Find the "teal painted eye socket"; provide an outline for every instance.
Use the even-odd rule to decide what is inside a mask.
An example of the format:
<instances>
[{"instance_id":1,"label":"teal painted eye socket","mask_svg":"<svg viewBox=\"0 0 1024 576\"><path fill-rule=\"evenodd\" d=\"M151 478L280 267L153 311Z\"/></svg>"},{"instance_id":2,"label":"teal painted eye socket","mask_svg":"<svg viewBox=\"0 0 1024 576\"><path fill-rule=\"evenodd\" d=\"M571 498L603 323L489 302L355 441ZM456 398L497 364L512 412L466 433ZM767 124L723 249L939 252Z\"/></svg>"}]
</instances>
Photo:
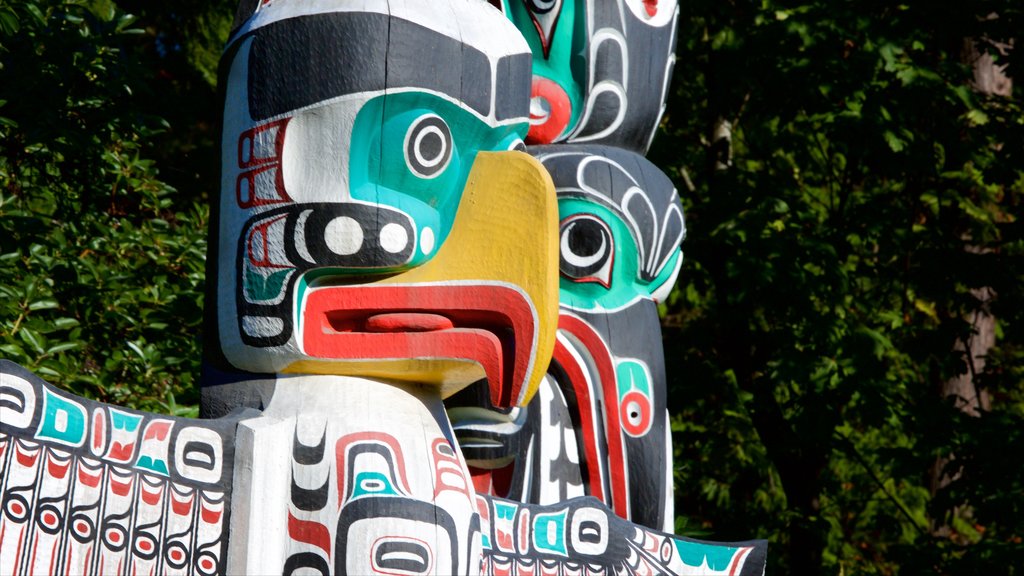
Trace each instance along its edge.
<instances>
[{"instance_id":1,"label":"teal painted eye socket","mask_svg":"<svg viewBox=\"0 0 1024 576\"><path fill-rule=\"evenodd\" d=\"M366 102L359 111L353 126L349 158L350 193L354 200L394 207L412 217L416 231L417 250L408 265L415 266L430 258L447 238L461 200L462 192L478 151L507 151L520 144L528 126L524 123L494 126L447 98L422 92L400 92L376 97Z\"/></svg>"},{"instance_id":2,"label":"teal painted eye socket","mask_svg":"<svg viewBox=\"0 0 1024 576\"><path fill-rule=\"evenodd\" d=\"M578 214L565 218L560 225L560 273L571 282L594 282L610 289L615 247L611 230L602 220L591 214Z\"/></svg>"},{"instance_id":3,"label":"teal painted eye socket","mask_svg":"<svg viewBox=\"0 0 1024 576\"><path fill-rule=\"evenodd\" d=\"M640 299L653 299L656 293L671 290L671 283L681 258L679 249L667 261L654 279L646 281L641 274L639 252L635 238L620 213L605 206L576 197L565 196L559 199L559 213L562 218L560 226L560 300L563 305L578 310L617 309ZM666 294L657 294L663 299Z\"/></svg>"},{"instance_id":4,"label":"teal painted eye socket","mask_svg":"<svg viewBox=\"0 0 1024 576\"><path fill-rule=\"evenodd\" d=\"M421 178L430 179L437 177L447 168L452 158L454 144L451 132L446 122L436 114L425 114L418 118L410 125L405 137L405 158L406 164L410 171Z\"/></svg>"}]
</instances>

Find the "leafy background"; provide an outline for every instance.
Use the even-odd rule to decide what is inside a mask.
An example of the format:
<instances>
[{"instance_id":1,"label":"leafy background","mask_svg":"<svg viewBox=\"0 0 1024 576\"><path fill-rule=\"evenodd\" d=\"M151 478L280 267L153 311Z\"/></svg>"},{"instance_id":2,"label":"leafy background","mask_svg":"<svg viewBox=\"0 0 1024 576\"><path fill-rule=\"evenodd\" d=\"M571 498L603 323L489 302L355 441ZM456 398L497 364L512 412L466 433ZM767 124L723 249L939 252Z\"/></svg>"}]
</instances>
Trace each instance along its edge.
<instances>
[{"instance_id":1,"label":"leafy background","mask_svg":"<svg viewBox=\"0 0 1024 576\"><path fill-rule=\"evenodd\" d=\"M650 157L674 179L684 201L689 231L680 283L663 307L676 462L677 532L719 540L761 537L770 539L769 574L1019 574L1024 553L1024 236L1024 113L1019 96L986 94L972 81L984 54L1012 78L1024 56L1005 47L1022 28L1022 8L1012 0L936 2L687 0L682 4L674 86L665 120ZM196 415L208 205L217 188L217 60L234 12L231 1L0 0L0 353L66 389L89 398L178 415ZM987 334L995 344L982 359L963 351Z\"/></svg>"}]
</instances>

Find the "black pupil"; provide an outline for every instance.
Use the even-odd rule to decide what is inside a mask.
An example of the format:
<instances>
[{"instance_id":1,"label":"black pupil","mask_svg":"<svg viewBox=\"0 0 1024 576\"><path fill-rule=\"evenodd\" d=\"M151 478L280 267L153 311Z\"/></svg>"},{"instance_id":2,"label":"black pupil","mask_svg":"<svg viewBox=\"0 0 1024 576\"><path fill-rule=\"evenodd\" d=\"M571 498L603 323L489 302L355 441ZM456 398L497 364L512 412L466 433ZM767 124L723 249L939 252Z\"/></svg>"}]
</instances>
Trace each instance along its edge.
<instances>
[{"instance_id":1,"label":"black pupil","mask_svg":"<svg viewBox=\"0 0 1024 576\"><path fill-rule=\"evenodd\" d=\"M440 134L434 131L432 131L424 135L420 141L420 150L422 157L428 160L433 160L442 154L443 146L443 141Z\"/></svg>"},{"instance_id":2,"label":"black pupil","mask_svg":"<svg viewBox=\"0 0 1024 576\"><path fill-rule=\"evenodd\" d=\"M570 229L568 243L572 253L582 257L592 256L601 249L604 232L600 225L591 220L578 220Z\"/></svg>"}]
</instances>

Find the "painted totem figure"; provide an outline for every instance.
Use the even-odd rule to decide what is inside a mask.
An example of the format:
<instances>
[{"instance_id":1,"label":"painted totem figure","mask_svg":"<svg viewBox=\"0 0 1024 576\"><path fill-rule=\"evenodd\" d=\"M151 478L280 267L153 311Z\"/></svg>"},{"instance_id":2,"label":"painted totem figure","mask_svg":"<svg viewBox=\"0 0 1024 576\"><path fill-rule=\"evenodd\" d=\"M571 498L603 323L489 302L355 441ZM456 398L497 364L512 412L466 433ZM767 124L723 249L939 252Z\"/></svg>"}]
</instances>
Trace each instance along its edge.
<instances>
[{"instance_id":1,"label":"painted totem figure","mask_svg":"<svg viewBox=\"0 0 1024 576\"><path fill-rule=\"evenodd\" d=\"M667 388L656 303L669 294L683 261L679 247L686 231L679 199L670 180L644 157L662 115L673 66L677 7L675 0L503 0L501 9L523 34L533 54L529 152L543 162L558 189L560 228L560 321L554 358L541 391L525 411L505 412L487 406L485 390L470 391L449 402L451 416L479 490L532 503L549 504L584 493L600 499L622 517L645 526L671 531L673 523L672 451L666 404Z\"/></svg>"},{"instance_id":2,"label":"painted totem figure","mask_svg":"<svg viewBox=\"0 0 1024 576\"><path fill-rule=\"evenodd\" d=\"M92 401L56 389L14 363L0 359L0 574L218 574L226 572L227 529L231 510L235 426L240 418L253 415L244 411L216 420L196 420L144 413Z\"/></svg>"},{"instance_id":3,"label":"painted totem figure","mask_svg":"<svg viewBox=\"0 0 1024 576\"><path fill-rule=\"evenodd\" d=\"M226 92L215 294L216 341L207 348L223 373L242 372L240 381L207 386L203 402L218 409L264 404L262 417L240 423L237 459L252 475L236 488L236 509L229 543L240 572L312 570L327 574L418 573L460 574L478 571L482 552L477 504L443 409L442 399L472 382L487 378L493 402L504 407L525 403L537 388L553 348L556 320L556 200L548 175L535 159L519 151L526 130L530 55L519 34L483 1L461 0L433 3L334 1L259 4L233 34L224 55Z\"/></svg>"},{"instance_id":4,"label":"painted totem figure","mask_svg":"<svg viewBox=\"0 0 1024 576\"><path fill-rule=\"evenodd\" d=\"M519 409L551 381L544 376L558 337L559 203L544 164L520 150L529 125L530 49L513 25L483 0L440 0L427 6L403 0L243 0L222 65L225 99L221 194L212 224L203 413L214 420L183 420L119 409L60 393L14 364L0 361L0 572L4 573L361 574L761 574L764 562L764 542L726 544L701 542L648 530L621 519L595 498L564 499L549 507L478 495L441 401L473 383L485 382L489 405L507 411ZM609 234L622 234L611 219L635 213L628 195L591 196L578 198L603 206Z\"/></svg>"}]
</instances>

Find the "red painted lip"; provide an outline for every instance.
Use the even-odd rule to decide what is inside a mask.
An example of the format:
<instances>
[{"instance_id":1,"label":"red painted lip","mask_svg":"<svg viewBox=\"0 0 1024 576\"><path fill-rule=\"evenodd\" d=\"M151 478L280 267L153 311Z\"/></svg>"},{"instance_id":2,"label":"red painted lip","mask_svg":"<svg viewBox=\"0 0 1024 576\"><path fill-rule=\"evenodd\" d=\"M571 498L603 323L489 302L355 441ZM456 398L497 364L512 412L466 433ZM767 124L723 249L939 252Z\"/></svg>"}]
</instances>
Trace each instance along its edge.
<instances>
[{"instance_id":1,"label":"red painted lip","mask_svg":"<svg viewBox=\"0 0 1024 576\"><path fill-rule=\"evenodd\" d=\"M536 339L537 325L533 307L521 291L506 285L484 284L449 285L416 284L412 285L375 285L313 287L306 297L303 319L303 350L310 357L339 360L432 359L463 359L480 363L489 382L492 404L501 407L511 407L517 400L528 379Z\"/></svg>"},{"instance_id":2,"label":"red painted lip","mask_svg":"<svg viewBox=\"0 0 1024 576\"><path fill-rule=\"evenodd\" d=\"M596 400L584 376L584 372L590 370L587 366L578 364L560 339L556 344L554 359L564 368L581 406L581 421L586 431L583 442L586 460L593 470L590 474L592 494L601 494L600 498L614 510L616 515L629 519L629 504L627 490L626 461L621 432L620 412L614 360L603 337L590 324L578 317L564 312L559 315L559 330L571 335L581 347L578 351L587 355L592 363L594 384L600 388L603 399L604 422L607 427L605 435L607 451L610 487L599 486L602 481L596 463L601 454L598 448L597 428L590 421L589 408Z\"/></svg>"}]
</instances>

